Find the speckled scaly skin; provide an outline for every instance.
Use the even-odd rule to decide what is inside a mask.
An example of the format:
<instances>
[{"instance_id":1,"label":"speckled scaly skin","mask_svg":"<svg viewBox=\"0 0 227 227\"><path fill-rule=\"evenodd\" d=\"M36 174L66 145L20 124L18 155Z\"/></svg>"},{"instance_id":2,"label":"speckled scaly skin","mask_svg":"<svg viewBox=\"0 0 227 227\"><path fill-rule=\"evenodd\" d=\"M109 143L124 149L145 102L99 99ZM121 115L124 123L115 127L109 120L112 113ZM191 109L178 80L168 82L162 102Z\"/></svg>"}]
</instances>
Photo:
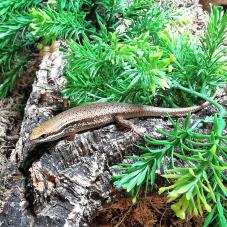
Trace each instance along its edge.
<instances>
[{"instance_id":1,"label":"speckled scaly skin","mask_svg":"<svg viewBox=\"0 0 227 227\"><path fill-rule=\"evenodd\" d=\"M33 129L29 139L38 142L44 142L53 141L60 138L83 131L107 125L116 121L121 124L122 122L124 126L128 125L131 129L133 126L129 121L129 125L124 119L128 119L138 117L144 117L163 116L167 113L171 116L184 116L190 112L195 112L203 108L210 103L206 102L202 104L203 105L184 108L163 108L144 105L140 105L121 103L101 103L86 105L79 106L65 111L55 116L47 121L42 123L37 127Z\"/></svg>"}]
</instances>

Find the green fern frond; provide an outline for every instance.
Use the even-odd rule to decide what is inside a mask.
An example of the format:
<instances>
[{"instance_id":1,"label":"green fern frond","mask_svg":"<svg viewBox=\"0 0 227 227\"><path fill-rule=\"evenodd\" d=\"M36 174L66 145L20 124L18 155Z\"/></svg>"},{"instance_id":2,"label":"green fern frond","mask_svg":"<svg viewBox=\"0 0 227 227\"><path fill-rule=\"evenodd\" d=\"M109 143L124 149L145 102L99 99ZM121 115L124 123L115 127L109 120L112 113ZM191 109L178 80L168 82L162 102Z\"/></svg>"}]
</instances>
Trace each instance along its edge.
<instances>
[{"instance_id":1,"label":"green fern frond","mask_svg":"<svg viewBox=\"0 0 227 227\"><path fill-rule=\"evenodd\" d=\"M34 7L36 7L40 5L43 1L41 0L1 0L0 3L0 22L2 22L9 18L7 17L15 13L21 13L26 12L29 8Z\"/></svg>"},{"instance_id":2,"label":"green fern frond","mask_svg":"<svg viewBox=\"0 0 227 227\"><path fill-rule=\"evenodd\" d=\"M63 11L57 12L52 9L48 7L44 9L32 9L31 14L32 18L32 22L30 26L32 30L32 34L36 39L40 38L44 38L49 42L58 39L56 38L71 39L73 38L78 39L82 35L86 33L90 33L92 31L90 23L85 20L86 13L78 11L72 12Z\"/></svg>"}]
</instances>

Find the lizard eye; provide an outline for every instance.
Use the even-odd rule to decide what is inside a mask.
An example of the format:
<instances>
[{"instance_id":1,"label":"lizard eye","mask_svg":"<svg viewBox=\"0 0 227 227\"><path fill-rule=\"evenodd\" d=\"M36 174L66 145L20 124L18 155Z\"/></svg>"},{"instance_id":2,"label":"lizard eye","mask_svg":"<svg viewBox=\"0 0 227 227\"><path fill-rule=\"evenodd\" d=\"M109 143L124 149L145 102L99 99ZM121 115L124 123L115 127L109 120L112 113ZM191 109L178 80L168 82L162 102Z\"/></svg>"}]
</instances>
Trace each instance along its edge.
<instances>
[{"instance_id":1,"label":"lizard eye","mask_svg":"<svg viewBox=\"0 0 227 227\"><path fill-rule=\"evenodd\" d=\"M48 135L42 134L40 137L40 139L45 139L47 136Z\"/></svg>"},{"instance_id":2,"label":"lizard eye","mask_svg":"<svg viewBox=\"0 0 227 227\"><path fill-rule=\"evenodd\" d=\"M69 133L73 133L75 131L74 128L70 128L66 131Z\"/></svg>"},{"instance_id":3,"label":"lizard eye","mask_svg":"<svg viewBox=\"0 0 227 227\"><path fill-rule=\"evenodd\" d=\"M73 133L74 132L74 128L72 128L68 131L71 132Z\"/></svg>"}]
</instances>

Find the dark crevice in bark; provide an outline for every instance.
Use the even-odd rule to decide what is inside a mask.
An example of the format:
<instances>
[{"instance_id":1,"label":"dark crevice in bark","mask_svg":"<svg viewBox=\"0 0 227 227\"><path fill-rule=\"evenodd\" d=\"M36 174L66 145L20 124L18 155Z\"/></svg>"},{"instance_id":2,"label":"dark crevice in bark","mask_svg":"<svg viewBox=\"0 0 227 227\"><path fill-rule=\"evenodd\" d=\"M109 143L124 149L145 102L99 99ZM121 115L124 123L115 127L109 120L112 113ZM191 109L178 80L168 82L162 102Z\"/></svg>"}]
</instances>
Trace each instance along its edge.
<instances>
[{"instance_id":1,"label":"dark crevice in bark","mask_svg":"<svg viewBox=\"0 0 227 227\"><path fill-rule=\"evenodd\" d=\"M33 186L31 181L30 174L28 171L25 176L25 197L28 203L28 208L31 213L35 218L36 215L34 209L34 186Z\"/></svg>"},{"instance_id":2,"label":"dark crevice in bark","mask_svg":"<svg viewBox=\"0 0 227 227\"><path fill-rule=\"evenodd\" d=\"M37 161L41 158L43 154L51 149L56 145L59 140L51 142L49 142L35 145L33 148L31 147L30 151L26 157L21 163L19 167L19 169L23 174L26 178L27 177L29 173L29 169L35 161Z\"/></svg>"}]
</instances>

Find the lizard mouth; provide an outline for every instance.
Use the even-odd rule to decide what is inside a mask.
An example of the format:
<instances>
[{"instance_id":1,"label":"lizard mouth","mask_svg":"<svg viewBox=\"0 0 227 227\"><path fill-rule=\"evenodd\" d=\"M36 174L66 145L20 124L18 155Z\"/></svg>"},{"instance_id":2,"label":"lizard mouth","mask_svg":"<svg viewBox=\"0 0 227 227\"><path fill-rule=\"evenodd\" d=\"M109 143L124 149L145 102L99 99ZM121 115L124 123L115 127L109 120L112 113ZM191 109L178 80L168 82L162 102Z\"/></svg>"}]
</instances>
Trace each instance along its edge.
<instances>
[{"instance_id":1,"label":"lizard mouth","mask_svg":"<svg viewBox=\"0 0 227 227\"><path fill-rule=\"evenodd\" d=\"M40 138L41 139L45 139L46 137L45 133L44 135L44 130L42 128L38 127L37 127L33 129L30 136L30 140L35 140Z\"/></svg>"},{"instance_id":2,"label":"lizard mouth","mask_svg":"<svg viewBox=\"0 0 227 227\"><path fill-rule=\"evenodd\" d=\"M54 141L58 140L59 138L63 138L65 134L65 131L60 131L57 133L48 134L44 134L43 130L41 134L36 133L36 127L32 132L30 136L30 140L33 142L38 143L43 143L47 142Z\"/></svg>"}]
</instances>

